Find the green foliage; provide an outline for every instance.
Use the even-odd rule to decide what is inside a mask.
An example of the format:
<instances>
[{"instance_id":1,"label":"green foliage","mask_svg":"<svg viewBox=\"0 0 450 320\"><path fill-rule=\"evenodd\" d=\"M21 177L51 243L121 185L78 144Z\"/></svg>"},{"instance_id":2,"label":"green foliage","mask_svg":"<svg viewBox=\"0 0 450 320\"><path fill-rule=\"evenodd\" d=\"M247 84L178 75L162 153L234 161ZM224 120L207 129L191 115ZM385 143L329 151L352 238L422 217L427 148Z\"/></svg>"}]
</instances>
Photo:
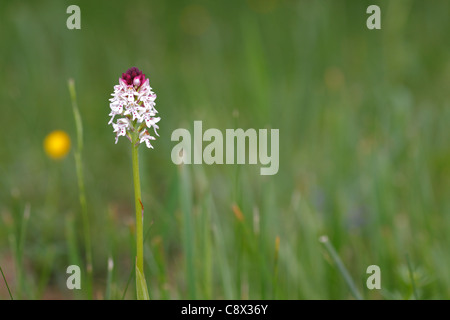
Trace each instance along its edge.
<instances>
[{"instance_id":1,"label":"green foliage","mask_svg":"<svg viewBox=\"0 0 450 320\"><path fill-rule=\"evenodd\" d=\"M448 125L450 121L450 44L448 40L450 3L446 0L424 1L376 1L382 12L382 30L371 31L366 28L366 9L371 1L268 1L117 1L76 1L81 9L81 30L66 29L66 1L1 1L0 6L0 60L2 64L0 94L0 264L12 296L0 278L0 299L88 298L87 291L73 292L66 288L66 266L79 263L84 271L87 256L75 161L72 155L58 162L46 157L42 147L44 137L53 129L68 131L74 147L78 135L66 80L75 79L78 109L83 123L83 178L91 235L94 299L121 298L134 270L135 234L130 142L122 138L115 146L112 126L108 126L109 98L120 75L133 65L146 73L157 96L156 107L161 117L159 138L153 143L155 150L140 150L142 197L145 209L144 230L149 232L144 244L145 274L152 299L352 299L347 282L317 238L326 233L363 299L450 299L450 197L450 157ZM182 168L171 163L172 131L180 127L192 130L193 120L202 120L205 128L280 128L280 170L276 176L259 176L259 165L188 165ZM375 263L381 270L381 290L366 289L366 267ZM127 300L136 298L131 284L124 296ZM114 272L106 269L109 256L114 260ZM28 220L24 220L24 208L31 207Z\"/></svg>"}]
</instances>

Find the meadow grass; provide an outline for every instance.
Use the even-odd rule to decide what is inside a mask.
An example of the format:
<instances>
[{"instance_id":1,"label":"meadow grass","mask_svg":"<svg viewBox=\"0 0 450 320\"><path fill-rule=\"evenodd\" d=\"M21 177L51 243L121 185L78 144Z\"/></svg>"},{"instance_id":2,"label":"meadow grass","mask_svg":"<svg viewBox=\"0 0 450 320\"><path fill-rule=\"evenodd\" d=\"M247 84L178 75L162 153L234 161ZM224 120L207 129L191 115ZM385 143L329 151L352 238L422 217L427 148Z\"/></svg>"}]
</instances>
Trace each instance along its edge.
<instances>
[{"instance_id":1,"label":"meadow grass","mask_svg":"<svg viewBox=\"0 0 450 320\"><path fill-rule=\"evenodd\" d=\"M370 32L365 26L369 1L228 1L219 2L161 1L134 1L132 6L118 1L103 3L80 1L82 30L66 29L66 3L52 1L0 2L0 48L1 74L0 103L4 117L0 117L0 265L3 276L0 280L0 299L134 299L135 233L131 155L126 138L115 146L113 130L107 125L109 109L108 99L120 75L133 65L144 71L157 95L156 106L162 119L154 150L140 150L140 168L144 214L144 271L151 299L446 299L450 298L450 231L450 157L448 125L450 121L450 44L448 40L450 3L446 1L378 1L382 14L382 30ZM179 127L193 130L193 120L203 120L203 128L280 128L280 170L275 176L260 176L259 165L174 165L171 160L171 132ZM76 82L78 111L83 124L83 154L57 161L47 158L42 147L43 138L55 128L68 132L74 145L79 134L66 81L71 77ZM84 270L92 259L92 295L84 271L82 291L66 289L66 266L77 263ZM368 290L366 268L374 264L381 268L381 290ZM335 259L317 239L326 234L336 253ZM350 290L341 268L345 268L355 290ZM79 189L80 172L84 182L84 191ZM90 236L85 235L88 220Z\"/></svg>"}]
</instances>

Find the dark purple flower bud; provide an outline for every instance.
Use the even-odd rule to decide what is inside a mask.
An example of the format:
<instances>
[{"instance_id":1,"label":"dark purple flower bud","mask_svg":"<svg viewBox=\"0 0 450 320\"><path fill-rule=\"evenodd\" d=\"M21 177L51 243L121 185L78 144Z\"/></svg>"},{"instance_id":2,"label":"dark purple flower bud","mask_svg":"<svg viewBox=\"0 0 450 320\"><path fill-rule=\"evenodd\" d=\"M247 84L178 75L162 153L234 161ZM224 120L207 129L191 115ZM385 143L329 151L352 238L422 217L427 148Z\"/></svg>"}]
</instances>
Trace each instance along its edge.
<instances>
[{"instance_id":1,"label":"dark purple flower bud","mask_svg":"<svg viewBox=\"0 0 450 320\"><path fill-rule=\"evenodd\" d=\"M131 68L127 70L127 72L122 74L122 80L128 85L133 85L137 87L139 87L144 83L146 79L144 74L138 68L134 67Z\"/></svg>"}]
</instances>

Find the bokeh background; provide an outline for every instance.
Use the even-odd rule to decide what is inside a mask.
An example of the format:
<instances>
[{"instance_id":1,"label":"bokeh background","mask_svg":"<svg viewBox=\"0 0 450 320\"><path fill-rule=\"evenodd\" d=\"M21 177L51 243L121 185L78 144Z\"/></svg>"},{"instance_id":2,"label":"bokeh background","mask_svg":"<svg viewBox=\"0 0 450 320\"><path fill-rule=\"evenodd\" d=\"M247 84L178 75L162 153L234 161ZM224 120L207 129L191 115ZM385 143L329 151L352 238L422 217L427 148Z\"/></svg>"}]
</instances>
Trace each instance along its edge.
<instances>
[{"instance_id":1,"label":"bokeh background","mask_svg":"<svg viewBox=\"0 0 450 320\"><path fill-rule=\"evenodd\" d=\"M145 217L145 271L152 299L354 299L335 263L318 239L327 234L364 299L450 299L450 156L449 141L450 103L449 1L334 1L255 0L199 1L0 1L0 263L14 298L33 299L134 299L134 279L125 293L134 266L134 210L130 144L124 137L115 146L112 126L108 126L109 98L122 72L135 65L144 71L158 97L156 107L162 119L154 150L140 149L141 178ZM260 165L194 165L179 167L171 163L171 132L177 128L193 129L193 120L203 120L203 129L212 128L278 128L280 132L280 168L275 176L260 176ZM67 80L73 77L83 126L84 144L82 158L93 253L93 294L86 291L84 236L74 155L76 130ZM73 149L63 160L55 161L44 153L43 142L48 133L57 129L69 133ZM78 263L82 270L83 289L71 291L66 288L66 266ZM382 30L366 29L366 8L373 3L381 6ZM67 7L73 3L81 7L81 30L66 29ZM368 290L366 267L377 264L381 270L381 290ZM0 298L10 298L2 277L0 284ZM114 268L108 272L107 258L114 260Z\"/></svg>"}]
</instances>

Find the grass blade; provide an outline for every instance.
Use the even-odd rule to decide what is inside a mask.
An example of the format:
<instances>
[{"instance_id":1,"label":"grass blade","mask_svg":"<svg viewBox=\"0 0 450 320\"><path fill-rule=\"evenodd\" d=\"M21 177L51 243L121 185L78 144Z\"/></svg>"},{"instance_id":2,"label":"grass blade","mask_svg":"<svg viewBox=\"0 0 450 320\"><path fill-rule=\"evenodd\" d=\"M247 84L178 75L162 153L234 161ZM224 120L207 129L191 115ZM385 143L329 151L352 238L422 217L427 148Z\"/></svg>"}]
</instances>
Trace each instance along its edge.
<instances>
[{"instance_id":1,"label":"grass blade","mask_svg":"<svg viewBox=\"0 0 450 320\"><path fill-rule=\"evenodd\" d=\"M327 236L320 236L319 240L325 247L333 260L336 264L338 268L349 288L355 299L359 300L363 300L362 296L361 295L357 289L355 284L348 271L345 267L342 261L333 246L330 242Z\"/></svg>"},{"instance_id":2,"label":"grass blade","mask_svg":"<svg viewBox=\"0 0 450 320\"><path fill-rule=\"evenodd\" d=\"M86 200L83 170L83 165L81 159L83 144L83 129L81 117L77 104L75 86L73 78L68 80L68 85L72 103L72 107L76 126L77 138L77 148L74 152L78 184L79 194L79 199L81 207L81 211L84 236L85 252L87 276L87 290L88 296L91 300L93 297L92 286L93 288L93 271L92 254L89 219Z\"/></svg>"},{"instance_id":3,"label":"grass blade","mask_svg":"<svg viewBox=\"0 0 450 320\"><path fill-rule=\"evenodd\" d=\"M5 276L1 267L0 265L0 272L1 272L5 283L10 296L11 300L15 300L14 299L12 295L8 284Z\"/></svg>"}]
</instances>

